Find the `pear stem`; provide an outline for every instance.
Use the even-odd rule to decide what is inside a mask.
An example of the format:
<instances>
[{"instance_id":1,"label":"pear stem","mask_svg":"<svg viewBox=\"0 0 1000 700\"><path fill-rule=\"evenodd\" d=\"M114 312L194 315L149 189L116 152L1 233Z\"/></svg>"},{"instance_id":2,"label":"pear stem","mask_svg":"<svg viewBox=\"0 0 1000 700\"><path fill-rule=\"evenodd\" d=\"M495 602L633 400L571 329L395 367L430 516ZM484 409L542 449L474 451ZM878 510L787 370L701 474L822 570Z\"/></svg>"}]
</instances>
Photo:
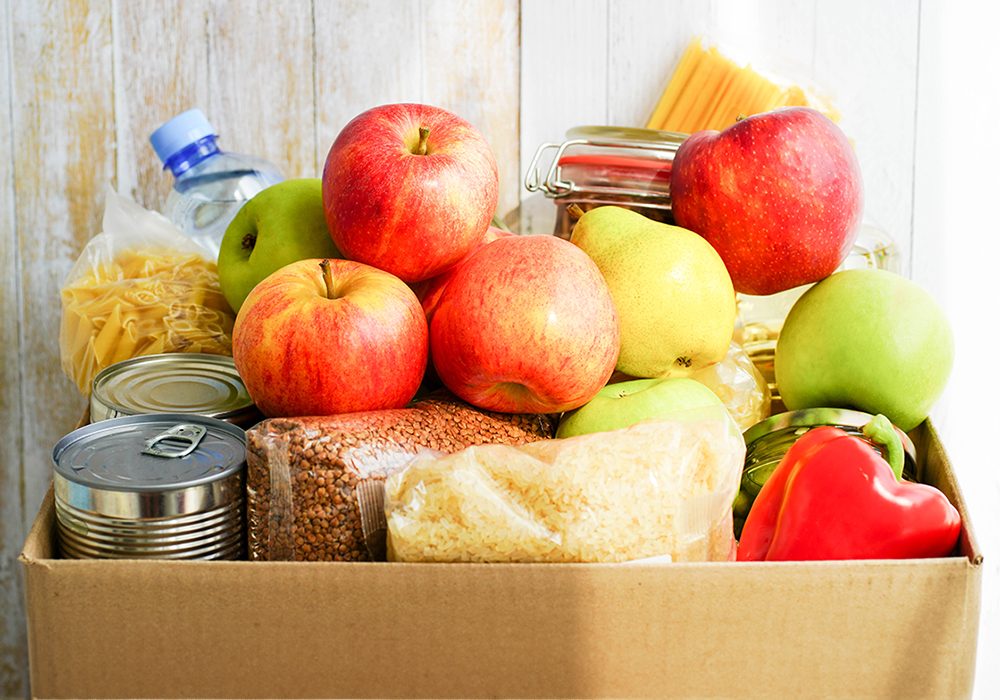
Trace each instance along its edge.
<instances>
[{"instance_id":1,"label":"pear stem","mask_svg":"<svg viewBox=\"0 0 1000 700\"><path fill-rule=\"evenodd\" d=\"M573 220L576 221L580 219L585 213L583 209L576 203L573 203L567 206L566 211Z\"/></svg>"},{"instance_id":2,"label":"pear stem","mask_svg":"<svg viewBox=\"0 0 1000 700\"><path fill-rule=\"evenodd\" d=\"M320 263L322 274L326 289L327 299L336 299L336 295L334 287L334 283L331 264L329 259L323 259Z\"/></svg>"},{"instance_id":3,"label":"pear stem","mask_svg":"<svg viewBox=\"0 0 1000 700\"><path fill-rule=\"evenodd\" d=\"M425 126L419 126L419 132L420 138L415 151L415 155L426 155L427 151L427 144L430 128Z\"/></svg>"}]
</instances>

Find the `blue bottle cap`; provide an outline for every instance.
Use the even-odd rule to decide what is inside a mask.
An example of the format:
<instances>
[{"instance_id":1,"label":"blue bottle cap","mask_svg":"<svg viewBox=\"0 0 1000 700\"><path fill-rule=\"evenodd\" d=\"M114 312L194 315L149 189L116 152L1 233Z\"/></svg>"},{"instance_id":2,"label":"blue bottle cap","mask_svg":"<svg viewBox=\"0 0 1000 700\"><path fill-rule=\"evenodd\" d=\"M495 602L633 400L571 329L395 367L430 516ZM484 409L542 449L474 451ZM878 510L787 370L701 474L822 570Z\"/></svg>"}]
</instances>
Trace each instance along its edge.
<instances>
[{"instance_id":1,"label":"blue bottle cap","mask_svg":"<svg viewBox=\"0 0 1000 700\"><path fill-rule=\"evenodd\" d=\"M150 135L149 140L161 161L165 163L175 154L186 147L206 137L217 135L212 126L200 109L195 108L184 112L169 120Z\"/></svg>"}]
</instances>

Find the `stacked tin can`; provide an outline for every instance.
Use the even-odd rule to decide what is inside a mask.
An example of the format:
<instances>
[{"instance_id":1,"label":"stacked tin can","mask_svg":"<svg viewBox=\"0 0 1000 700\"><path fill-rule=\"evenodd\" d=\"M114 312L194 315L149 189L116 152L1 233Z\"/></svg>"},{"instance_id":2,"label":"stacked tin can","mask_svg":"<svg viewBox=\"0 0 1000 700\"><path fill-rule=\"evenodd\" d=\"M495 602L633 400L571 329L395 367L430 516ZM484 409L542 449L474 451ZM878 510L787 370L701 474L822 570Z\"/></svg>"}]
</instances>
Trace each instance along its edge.
<instances>
[{"instance_id":1,"label":"stacked tin can","mask_svg":"<svg viewBox=\"0 0 1000 700\"><path fill-rule=\"evenodd\" d=\"M224 420L247 429L262 418L239 375L231 357L200 353L167 353L137 357L107 367L95 376L90 399L90 422L123 416L165 412L190 413Z\"/></svg>"},{"instance_id":2,"label":"stacked tin can","mask_svg":"<svg viewBox=\"0 0 1000 700\"><path fill-rule=\"evenodd\" d=\"M95 377L90 399L90 423L66 436L54 447L54 492L59 546L64 557L76 558L236 559L245 557L245 483L246 439L244 430L260 417L229 356L176 353L138 357L109 366Z\"/></svg>"}]
</instances>

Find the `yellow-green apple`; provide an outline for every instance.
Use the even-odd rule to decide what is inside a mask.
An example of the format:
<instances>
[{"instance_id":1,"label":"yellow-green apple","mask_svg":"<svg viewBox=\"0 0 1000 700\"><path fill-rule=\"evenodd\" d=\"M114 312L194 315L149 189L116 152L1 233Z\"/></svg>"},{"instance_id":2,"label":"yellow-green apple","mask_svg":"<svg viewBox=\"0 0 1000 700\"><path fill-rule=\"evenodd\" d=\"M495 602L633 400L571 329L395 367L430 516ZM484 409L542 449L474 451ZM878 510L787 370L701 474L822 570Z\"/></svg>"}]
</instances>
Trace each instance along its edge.
<instances>
[{"instance_id":1,"label":"yellow-green apple","mask_svg":"<svg viewBox=\"0 0 1000 700\"><path fill-rule=\"evenodd\" d=\"M255 404L265 416L327 415L357 411L403 407L412 399L421 383L428 355L428 330L425 316L412 290L395 276L360 262L334 259L308 259L289 264L268 276L252 289L237 315L233 332L233 356L238 372Z\"/></svg>"},{"instance_id":2,"label":"yellow-green apple","mask_svg":"<svg viewBox=\"0 0 1000 700\"><path fill-rule=\"evenodd\" d=\"M585 434L619 429L647 419L709 406L722 406L722 401L710 388L693 379L682 377L638 379L606 385L586 404L561 416L555 437L562 438Z\"/></svg>"},{"instance_id":3,"label":"yellow-green apple","mask_svg":"<svg viewBox=\"0 0 1000 700\"><path fill-rule=\"evenodd\" d=\"M498 192L498 172L494 155L484 136L473 125L450 111L422 104L391 104L374 107L353 118L340 132L329 151L323 171L323 198L331 236L346 258L363 262L394 274L409 283L428 279L454 265L481 241L496 212Z\"/></svg>"},{"instance_id":4,"label":"yellow-green apple","mask_svg":"<svg viewBox=\"0 0 1000 700\"><path fill-rule=\"evenodd\" d=\"M460 266L442 293L430 325L431 360L441 380L454 394L480 408L501 412L526 413L556 413L577 408L591 399L604 386L614 370L619 344L618 315L609 289L595 263L568 241L549 235L503 236L479 249Z\"/></svg>"},{"instance_id":5,"label":"yellow-green apple","mask_svg":"<svg viewBox=\"0 0 1000 700\"><path fill-rule=\"evenodd\" d=\"M900 275L885 270L868 268L839 271L812 286L792 305L778 337L774 362L777 388L788 410L822 407L851 408L873 414L883 414L901 430L910 431L922 422L944 390L954 362L954 342L950 323L941 305L920 285Z\"/></svg>"},{"instance_id":6,"label":"yellow-green apple","mask_svg":"<svg viewBox=\"0 0 1000 700\"><path fill-rule=\"evenodd\" d=\"M218 272L221 291L233 310L238 312L244 300L254 286L279 268L299 260L314 258L343 258L330 236L326 222L322 196L322 181L318 178L300 178L287 180L264 189L245 203L229 225L222 240L218 260Z\"/></svg>"},{"instance_id":7,"label":"yellow-green apple","mask_svg":"<svg viewBox=\"0 0 1000 700\"><path fill-rule=\"evenodd\" d=\"M690 231L652 220L636 212L618 206L601 206L583 213L574 226L570 241L593 259L609 286L619 314L621 337L617 369L624 374L638 378L686 376L724 358L729 348L736 317L736 299L730 277L720 256L705 239Z\"/></svg>"},{"instance_id":8,"label":"yellow-green apple","mask_svg":"<svg viewBox=\"0 0 1000 700\"><path fill-rule=\"evenodd\" d=\"M429 324L442 293L448 282L463 262L469 258L476 251L490 242L500 237L513 235L512 233L491 225L481 241L457 263L443 272L431 278L410 285L421 303Z\"/></svg>"},{"instance_id":9,"label":"yellow-green apple","mask_svg":"<svg viewBox=\"0 0 1000 700\"><path fill-rule=\"evenodd\" d=\"M674 157L671 179L671 200L675 223L705 237L717 249L726 264L738 294L769 295L817 281L833 273L848 255L860 230L864 203L864 191L859 161L849 140L835 122L814 108L788 107L746 117L721 131L709 130L697 132L683 141Z\"/></svg>"}]
</instances>

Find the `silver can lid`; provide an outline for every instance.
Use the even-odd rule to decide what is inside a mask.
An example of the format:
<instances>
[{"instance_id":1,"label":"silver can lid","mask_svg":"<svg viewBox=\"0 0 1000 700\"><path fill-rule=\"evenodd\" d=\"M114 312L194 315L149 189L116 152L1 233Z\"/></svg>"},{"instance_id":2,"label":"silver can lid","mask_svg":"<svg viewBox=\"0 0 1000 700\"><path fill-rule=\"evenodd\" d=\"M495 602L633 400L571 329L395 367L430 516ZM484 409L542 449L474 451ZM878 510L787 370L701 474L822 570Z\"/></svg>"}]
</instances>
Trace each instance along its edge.
<instances>
[{"instance_id":1,"label":"silver can lid","mask_svg":"<svg viewBox=\"0 0 1000 700\"><path fill-rule=\"evenodd\" d=\"M231 357L201 353L167 353L137 357L111 365L100 372L94 378L90 402L92 422L123 416L156 413L189 413L212 417L239 423L239 417L255 413L256 409Z\"/></svg>"},{"instance_id":2,"label":"silver can lid","mask_svg":"<svg viewBox=\"0 0 1000 700\"><path fill-rule=\"evenodd\" d=\"M57 443L53 451L55 477L91 489L136 493L156 493L207 486L243 470L246 458L246 436L243 430L227 422L209 417L178 413L156 413L110 419L78 428Z\"/></svg>"}]
</instances>

